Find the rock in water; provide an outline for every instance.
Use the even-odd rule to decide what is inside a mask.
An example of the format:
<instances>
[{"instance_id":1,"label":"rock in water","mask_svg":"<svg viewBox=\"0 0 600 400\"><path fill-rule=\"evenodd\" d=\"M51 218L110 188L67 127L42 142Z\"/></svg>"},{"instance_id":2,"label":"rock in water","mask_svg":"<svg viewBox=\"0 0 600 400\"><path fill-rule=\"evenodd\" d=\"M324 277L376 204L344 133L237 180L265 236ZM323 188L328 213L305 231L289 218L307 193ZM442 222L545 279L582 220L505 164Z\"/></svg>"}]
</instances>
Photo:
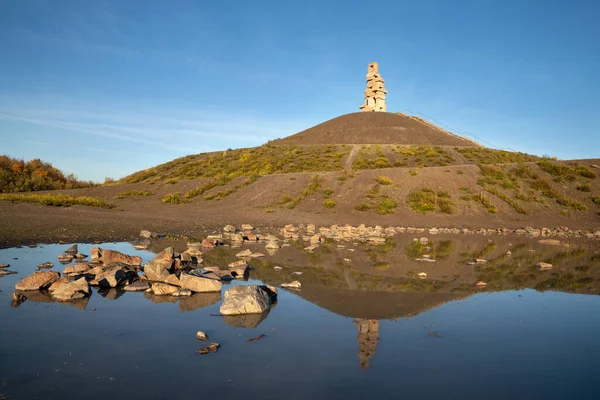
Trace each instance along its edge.
<instances>
[{"instance_id":1,"label":"rock in water","mask_svg":"<svg viewBox=\"0 0 600 400\"><path fill-rule=\"evenodd\" d=\"M283 283L282 282L281 287L286 288L300 289L301 287L301 283L298 281L295 281L287 283Z\"/></svg>"},{"instance_id":2,"label":"rock in water","mask_svg":"<svg viewBox=\"0 0 600 400\"><path fill-rule=\"evenodd\" d=\"M207 341L208 339L208 337L206 333L201 331L198 331L196 335L197 339L201 341Z\"/></svg>"},{"instance_id":3,"label":"rock in water","mask_svg":"<svg viewBox=\"0 0 600 400\"><path fill-rule=\"evenodd\" d=\"M117 251L111 250L101 250L101 255L100 259L104 264L106 266L113 264L122 264L136 266L141 265L142 261L142 258L138 256L130 256Z\"/></svg>"},{"instance_id":4,"label":"rock in water","mask_svg":"<svg viewBox=\"0 0 600 400\"><path fill-rule=\"evenodd\" d=\"M159 296L168 295L174 295L177 291L178 293L179 288L176 287L171 285L165 284L167 283L154 282L151 287L152 293Z\"/></svg>"},{"instance_id":5,"label":"rock in water","mask_svg":"<svg viewBox=\"0 0 600 400\"><path fill-rule=\"evenodd\" d=\"M173 247L168 247L154 257L151 261L147 262L144 266L144 275L151 281L164 282L170 274L170 270L173 265L174 254Z\"/></svg>"},{"instance_id":6,"label":"rock in water","mask_svg":"<svg viewBox=\"0 0 600 400\"><path fill-rule=\"evenodd\" d=\"M0 269L10 268L9 267L11 266L8 264L0 264Z\"/></svg>"},{"instance_id":7,"label":"rock in water","mask_svg":"<svg viewBox=\"0 0 600 400\"><path fill-rule=\"evenodd\" d=\"M37 290L50 287L49 286L53 283L59 279L60 279L60 275L58 272L50 271L38 271L29 276L24 278L15 284L15 289L25 291L33 290Z\"/></svg>"},{"instance_id":8,"label":"rock in water","mask_svg":"<svg viewBox=\"0 0 600 400\"><path fill-rule=\"evenodd\" d=\"M66 283L62 283L51 292L51 296L56 299L60 301L66 301L83 298L90 294L90 290L89 285L85 278L83 277L75 281Z\"/></svg>"},{"instance_id":9,"label":"rock in water","mask_svg":"<svg viewBox=\"0 0 600 400\"><path fill-rule=\"evenodd\" d=\"M77 252L78 254L78 246L79 245L75 244L74 245L70 247L66 250L65 249L64 253L75 255Z\"/></svg>"},{"instance_id":10,"label":"rock in water","mask_svg":"<svg viewBox=\"0 0 600 400\"><path fill-rule=\"evenodd\" d=\"M106 270L96 275L94 281L91 282L92 285L97 285L103 287L116 287L125 283L128 278L128 274L120 267L114 267Z\"/></svg>"},{"instance_id":11,"label":"rock in water","mask_svg":"<svg viewBox=\"0 0 600 400\"><path fill-rule=\"evenodd\" d=\"M50 262L43 262L45 263L38 264L38 268L42 269L43 268L47 268L47 269L55 267L54 266L54 264Z\"/></svg>"},{"instance_id":12,"label":"rock in water","mask_svg":"<svg viewBox=\"0 0 600 400\"><path fill-rule=\"evenodd\" d=\"M251 285L247 286L236 286L225 291L224 300L219 312L224 315L256 314L265 312L271 307L272 303L268 292L255 285Z\"/></svg>"},{"instance_id":13,"label":"rock in water","mask_svg":"<svg viewBox=\"0 0 600 400\"><path fill-rule=\"evenodd\" d=\"M0 277L13 274L17 274L17 272L15 271L11 271L4 269L0 269Z\"/></svg>"},{"instance_id":14,"label":"rock in water","mask_svg":"<svg viewBox=\"0 0 600 400\"><path fill-rule=\"evenodd\" d=\"M222 287L222 283L216 280L200 277L192 275L182 272L180 276L180 284L182 288L190 290L194 292L200 293L215 292L220 292Z\"/></svg>"},{"instance_id":15,"label":"rock in water","mask_svg":"<svg viewBox=\"0 0 600 400\"><path fill-rule=\"evenodd\" d=\"M86 272L90 269L89 265L84 263L85 264L76 264L65 267L63 271L63 275L74 275L81 274Z\"/></svg>"},{"instance_id":16,"label":"rock in water","mask_svg":"<svg viewBox=\"0 0 600 400\"><path fill-rule=\"evenodd\" d=\"M206 346L202 348L197 350L198 353L202 355L206 355L205 354L217 352L217 351L220 346L218 343L211 343Z\"/></svg>"}]
</instances>

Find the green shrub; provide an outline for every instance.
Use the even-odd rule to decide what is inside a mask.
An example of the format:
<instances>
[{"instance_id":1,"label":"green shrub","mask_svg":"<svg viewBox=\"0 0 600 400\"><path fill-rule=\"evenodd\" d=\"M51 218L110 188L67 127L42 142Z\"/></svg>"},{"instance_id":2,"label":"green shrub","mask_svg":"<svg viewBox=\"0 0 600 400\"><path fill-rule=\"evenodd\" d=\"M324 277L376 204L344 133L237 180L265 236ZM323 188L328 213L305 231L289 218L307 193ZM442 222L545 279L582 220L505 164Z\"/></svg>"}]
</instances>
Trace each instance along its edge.
<instances>
[{"instance_id":1,"label":"green shrub","mask_svg":"<svg viewBox=\"0 0 600 400\"><path fill-rule=\"evenodd\" d=\"M376 205L376 209L378 214L382 215L393 214L398 205L396 201L391 198L386 196L382 196L382 197L378 202Z\"/></svg>"},{"instance_id":2,"label":"green shrub","mask_svg":"<svg viewBox=\"0 0 600 400\"><path fill-rule=\"evenodd\" d=\"M176 178L170 178L165 181L166 184L176 184L178 181L178 179Z\"/></svg>"},{"instance_id":3,"label":"green shrub","mask_svg":"<svg viewBox=\"0 0 600 400\"><path fill-rule=\"evenodd\" d=\"M359 211L366 211L372 209L372 205L363 201L355 206L355 209Z\"/></svg>"},{"instance_id":4,"label":"green shrub","mask_svg":"<svg viewBox=\"0 0 600 400\"><path fill-rule=\"evenodd\" d=\"M474 200L481 204L489 213L496 214L497 212L497 207L482 193L472 194Z\"/></svg>"},{"instance_id":5,"label":"green shrub","mask_svg":"<svg viewBox=\"0 0 600 400\"><path fill-rule=\"evenodd\" d=\"M592 200L595 204L600 206L600 196L596 196L592 198Z\"/></svg>"},{"instance_id":6,"label":"green shrub","mask_svg":"<svg viewBox=\"0 0 600 400\"><path fill-rule=\"evenodd\" d=\"M270 208L268 208L264 211L267 213L274 213L274 210Z\"/></svg>"},{"instance_id":7,"label":"green shrub","mask_svg":"<svg viewBox=\"0 0 600 400\"><path fill-rule=\"evenodd\" d=\"M333 194L335 192L330 188L326 188L324 191L325 195L329 196Z\"/></svg>"},{"instance_id":8,"label":"green shrub","mask_svg":"<svg viewBox=\"0 0 600 400\"><path fill-rule=\"evenodd\" d=\"M162 203L166 203L177 204L186 203L187 201L186 199L182 199L179 192L175 192L177 193L173 193L165 195L162 199Z\"/></svg>"},{"instance_id":9,"label":"green shrub","mask_svg":"<svg viewBox=\"0 0 600 400\"><path fill-rule=\"evenodd\" d=\"M379 184L384 185L390 185L394 182L391 179L385 176L380 176L376 179Z\"/></svg>"},{"instance_id":10,"label":"green shrub","mask_svg":"<svg viewBox=\"0 0 600 400\"><path fill-rule=\"evenodd\" d=\"M409 174L412 176L416 176L417 175L417 171L413 169L411 170L409 170Z\"/></svg>"},{"instance_id":11,"label":"green shrub","mask_svg":"<svg viewBox=\"0 0 600 400\"><path fill-rule=\"evenodd\" d=\"M0 194L0 201L22 202L35 203L53 206L67 206L78 205L105 208L113 208L115 205L110 204L99 198L84 196L73 196L62 194Z\"/></svg>"},{"instance_id":12,"label":"green shrub","mask_svg":"<svg viewBox=\"0 0 600 400\"><path fill-rule=\"evenodd\" d=\"M323 206L327 208L331 208L335 207L336 204L334 200L332 199L325 199L322 204L323 204Z\"/></svg>"}]
</instances>

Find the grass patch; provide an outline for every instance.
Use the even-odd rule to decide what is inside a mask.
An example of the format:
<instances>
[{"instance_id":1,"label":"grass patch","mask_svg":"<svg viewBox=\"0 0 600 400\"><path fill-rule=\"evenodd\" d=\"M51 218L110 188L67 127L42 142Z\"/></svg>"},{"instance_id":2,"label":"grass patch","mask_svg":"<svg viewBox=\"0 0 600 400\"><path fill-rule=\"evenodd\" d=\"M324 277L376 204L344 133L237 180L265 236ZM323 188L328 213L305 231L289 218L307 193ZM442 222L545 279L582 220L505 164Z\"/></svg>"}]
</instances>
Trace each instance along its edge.
<instances>
[{"instance_id":1,"label":"grass patch","mask_svg":"<svg viewBox=\"0 0 600 400\"><path fill-rule=\"evenodd\" d=\"M178 181L178 179L176 178L170 178L165 181L166 184L176 184Z\"/></svg>"},{"instance_id":2,"label":"grass patch","mask_svg":"<svg viewBox=\"0 0 600 400\"><path fill-rule=\"evenodd\" d=\"M188 200L184 198L182 198L179 192L168 194L161 199L162 203L180 204L188 202Z\"/></svg>"},{"instance_id":3,"label":"grass patch","mask_svg":"<svg viewBox=\"0 0 600 400\"><path fill-rule=\"evenodd\" d=\"M147 191L133 190L129 190L131 191L122 192L113 198L116 199L122 199L127 197L138 196L150 196L154 195L151 192Z\"/></svg>"},{"instance_id":4,"label":"grass patch","mask_svg":"<svg viewBox=\"0 0 600 400\"><path fill-rule=\"evenodd\" d=\"M362 145L357 156L352 165L352 169L355 170L376 169L383 168L389 168L392 166L389 161L386 155L382 151L379 145L374 146Z\"/></svg>"},{"instance_id":5,"label":"grass patch","mask_svg":"<svg viewBox=\"0 0 600 400\"><path fill-rule=\"evenodd\" d=\"M99 198L86 196L73 196L61 194L0 194L0 201L22 202L33 203L52 206L64 206L62 207L77 205L104 208L110 209L114 207L114 205L110 204Z\"/></svg>"},{"instance_id":6,"label":"grass patch","mask_svg":"<svg viewBox=\"0 0 600 400\"><path fill-rule=\"evenodd\" d=\"M335 207L336 204L334 200L332 199L325 199L322 204L325 208L331 208Z\"/></svg>"},{"instance_id":7,"label":"grass patch","mask_svg":"<svg viewBox=\"0 0 600 400\"><path fill-rule=\"evenodd\" d=\"M486 210L488 212L492 214L496 214L497 212L497 207L485 196L483 192L482 193L474 194L472 196L473 200L474 200L483 206Z\"/></svg>"},{"instance_id":8,"label":"grass patch","mask_svg":"<svg viewBox=\"0 0 600 400\"><path fill-rule=\"evenodd\" d=\"M324 190L324 194L327 196L331 196L334 192L331 188L327 188Z\"/></svg>"},{"instance_id":9,"label":"grass patch","mask_svg":"<svg viewBox=\"0 0 600 400\"><path fill-rule=\"evenodd\" d=\"M379 176L376 180L379 184L384 185L390 185L394 182L391 179L385 176Z\"/></svg>"},{"instance_id":10,"label":"grass patch","mask_svg":"<svg viewBox=\"0 0 600 400\"><path fill-rule=\"evenodd\" d=\"M296 197L287 203L287 208L291 209L295 208L299 203L307 197L315 193L321 189L323 181L321 177L316 175L311 178L308 184L306 189L305 189Z\"/></svg>"},{"instance_id":11,"label":"grass patch","mask_svg":"<svg viewBox=\"0 0 600 400\"><path fill-rule=\"evenodd\" d=\"M586 166L576 162L570 163L558 163L545 159L538 162L540 168L549 174L558 178L558 181L574 181L578 176L590 179L595 179L596 177L595 173Z\"/></svg>"},{"instance_id":12,"label":"grass patch","mask_svg":"<svg viewBox=\"0 0 600 400\"><path fill-rule=\"evenodd\" d=\"M411 209L417 212L425 214L428 212L440 212L446 214L452 214L455 208L455 204L452 200L450 195L445 191L440 191L436 192L429 188L420 188L422 189L412 191L408 196L408 203Z\"/></svg>"},{"instance_id":13,"label":"grass patch","mask_svg":"<svg viewBox=\"0 0 600 400\"><path fill-rule=\"evenodd\" d=\"M397 202L391 198L387 196L382 196L377 202L375 207L378 214L383 215L393 214L398 206Z\"/></svg>"},{"instance_id":14,"label":"grass patch","mask_svg":"<svg viewBox=\"0 0 600 400\"><path fill-rule=\"evenodd\" d=\"M270 208L267 208L265 211L265 213L274 213L274 210Z\"/></svg>"},{"instance_id":15,"label":"grass patch","mask_svg":"<svg viewBox=\"0 0 600 400\"><path fill-rule=\"evenodd\" d=\"M359 211L367 211L373 208L371 204L365 202L361 202L355 206L355 209Z\"/></svg>"},{"instance_id":16,"label":"grass patch","mask_svg":"<svg viewBox=\"0 0 600 400\"><path fill-rule=\"evenodd\" d=\"M600 196L596 196L592 198L592 202L599 206L600 206Z\"/></svg>"},{"instance_id":17,"label":"grass patch","mask_svg":"<svg viewBox=\"0 0 600 400\"><path fill-rule=\"evenodd\" d=\"M529 212L518 203L511 197L494 187L490 187L486 189L489 193L493 194L502 200L509 205L516 211L521 214L528 215L529 215Z\"/></svg>"},{"instance_id":18,"label":"grass patch","mask_svg":"<svg viewBox=\"0 0 600 400\"><path fill-rule=\"evenodd\" d=\"M501 150L496 150L485 148L457 147L454 149L462 154L466 159L476 164L492 164L515 163L533 162L539 160L539 157L519 152L512 152Z\"/></svg>"}]
</instances>

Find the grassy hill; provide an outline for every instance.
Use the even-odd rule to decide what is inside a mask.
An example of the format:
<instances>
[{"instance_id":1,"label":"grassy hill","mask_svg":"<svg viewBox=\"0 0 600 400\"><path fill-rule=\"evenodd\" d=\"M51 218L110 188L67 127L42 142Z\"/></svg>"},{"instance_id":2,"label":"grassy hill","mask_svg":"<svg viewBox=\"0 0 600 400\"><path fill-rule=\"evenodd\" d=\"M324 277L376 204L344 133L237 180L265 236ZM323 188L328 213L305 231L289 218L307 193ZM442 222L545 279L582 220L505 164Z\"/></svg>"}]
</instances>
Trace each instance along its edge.
<instances>
[{"instance_id":1,"label":"grassy hill","mask_svg":"<svg viewBox=\"0 0 600 400\"><path fill-rule=\"evenodd\" d=\"M356 113L337 118L284 139L274 141L258 147L223 151L186 156L130 175L112 184L102 187L65 191L61 194L101 199L107 210L102 212L102 222L114 217L114 225L137 221L151 227L151 220L157 220L155 229L162 230L165 222L171 227L194 229L202 224L218 224L244 222L259 224L311 223L324 224L339 223L417 226L514 228L526 226L543 227L600 228L600 185L598 160L562 161L521 153L490 149L447 132L417 118L391 113Z\"/></svg>"}]
</instances>

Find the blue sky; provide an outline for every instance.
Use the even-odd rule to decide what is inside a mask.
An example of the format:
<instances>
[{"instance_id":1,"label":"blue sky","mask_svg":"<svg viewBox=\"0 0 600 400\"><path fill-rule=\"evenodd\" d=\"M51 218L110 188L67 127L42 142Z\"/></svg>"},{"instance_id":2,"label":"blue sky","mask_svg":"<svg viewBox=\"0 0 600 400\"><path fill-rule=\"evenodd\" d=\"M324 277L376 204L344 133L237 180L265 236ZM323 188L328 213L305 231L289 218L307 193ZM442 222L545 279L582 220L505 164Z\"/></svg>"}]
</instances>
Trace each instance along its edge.
<instances>
[{"instance_id":1,"label":"blue sky","mask_svg":"<svg viewBox=\"0 0 600 400\"><path fill-rule=\"evenodd\" d=\"M107 176L116 178L187 154L231 148L256 146L275 138L284 137L334 117L357 110L362 101L367 62L378 61L388 90L388 109L429 117L461 133L470 133L498 147L567 159L600 157L600 30L598 1L512 0L401 1L309 0L300 1L112 0L0 0L0 153L27 159L41 158L83 179L103 180Z\"/></svg>"}]
</instances>

